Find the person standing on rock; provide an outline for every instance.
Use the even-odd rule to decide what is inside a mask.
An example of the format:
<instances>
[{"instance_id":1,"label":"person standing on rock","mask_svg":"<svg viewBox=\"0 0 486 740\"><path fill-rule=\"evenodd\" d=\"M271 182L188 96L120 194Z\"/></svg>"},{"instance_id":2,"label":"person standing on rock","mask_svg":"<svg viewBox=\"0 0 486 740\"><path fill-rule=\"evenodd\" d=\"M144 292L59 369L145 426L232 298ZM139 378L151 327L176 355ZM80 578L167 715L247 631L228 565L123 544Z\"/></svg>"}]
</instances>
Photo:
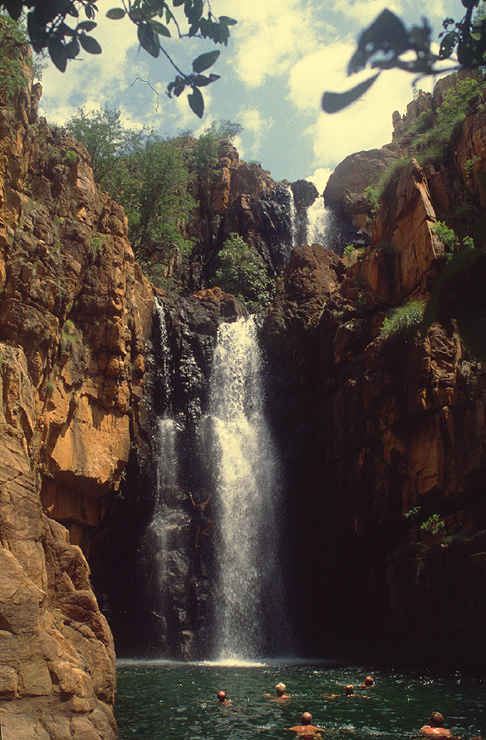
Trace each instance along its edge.
<instances>
[{"instance_id":1,"label":"person standing on rock","mask_svg":"<svg viewBox=\"0 0 486 740\"><path fill-rule=\"evenodd\" d=\"M199 550L199 540L200 534L207 535L209 528L215 523L205 516L205 509L209 502L211 497L211 493L205 502L200 504L195 503L192 493L188 491L191 502L193 508L195 525L196 525L195 542L195 549Z\"/></svg>"}]
</instances>

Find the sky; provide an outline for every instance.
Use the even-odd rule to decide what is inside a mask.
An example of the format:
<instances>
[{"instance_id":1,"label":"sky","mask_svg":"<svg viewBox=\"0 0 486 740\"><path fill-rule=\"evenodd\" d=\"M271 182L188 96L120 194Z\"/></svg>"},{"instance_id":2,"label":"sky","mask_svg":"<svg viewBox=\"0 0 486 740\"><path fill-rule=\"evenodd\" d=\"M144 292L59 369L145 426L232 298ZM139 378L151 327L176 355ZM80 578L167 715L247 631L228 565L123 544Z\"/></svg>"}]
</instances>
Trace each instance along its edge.
<instances>
[{"instance_id":1,"label":"sky","mask_svg":"<svg viewBox=\"0 0 486 740\"><path fill-rule=\"evenodd\" d=\"M231 39L226 47L201 39L164 39L164 48L184 71L191 72L191 61L200 54L217 49L222 53L210 71L222 77L202 90L205 101L204 117L200 119L190 110L185 92L178 98L169 99L164 91L176 73L162 54L156 60L139 47L135 26L127 19L112 21L104 15L112 7L121 6L121 0L99 0L98 26L92 33L104 49L101 55L83 54L69 64L64 74L49 63L42 76L43 94L39 111L51 125L61 125L82 108L87 112L105 107L121 111L121 120L129 128L148 128L165 137L189 130L198 136L215 121L227 120L241 124L243 130L234 142L243 160L259 162L277 180L312 179L321 193L330 173L345 157L354 152L380 147L392 141L392 112L398 110L402 115L413 96L413 75L395 69L384 73L366 94L346 110L328 115L319 109L323 91L344 91L370 76L370 71L346 77L346 68L362 29L371 23L385 7L399 15L408 27L421 24L421 17L425 14L432 28L432 39L438 39L444 17L462 18L464 8L459 0L428 0L427 4L411 0L248 0L210 0L213 16L226 15L239 21L231 29ZM434 79L425 77L417 86L426 91L433 90Z\"/></svg>"}]
</instances>

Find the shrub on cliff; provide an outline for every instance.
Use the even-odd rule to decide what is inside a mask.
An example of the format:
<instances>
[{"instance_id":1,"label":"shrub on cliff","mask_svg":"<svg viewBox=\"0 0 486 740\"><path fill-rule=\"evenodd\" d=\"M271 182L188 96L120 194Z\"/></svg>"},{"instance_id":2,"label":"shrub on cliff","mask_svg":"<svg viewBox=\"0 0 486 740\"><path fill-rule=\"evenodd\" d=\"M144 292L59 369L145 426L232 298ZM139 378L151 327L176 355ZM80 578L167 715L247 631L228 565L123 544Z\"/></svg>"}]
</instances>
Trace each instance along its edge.
<instances>
[{"instance_id":1,"label":"shrub on cliff","mask_svg":"<svg viewBox=\"0 0 486 740\"><path fill-rule=\"evenodd\" d=\"M388 342L392 342L400 340L405 341L415 333L419 333L422 322L424 311L424 303L421 301L411 301L395 309L391 312L389 317L385 318L380 331L381 338Z\"/></svg>"},{"instance_id":2,"label":"shrub on cliff","mask_svg":"<svg viewBox=\"0 0 486 740\"><path fill-rule=\"evenodd\" d=\"M88 113L82 108L78 109L78 114L69 119L64 125L65 130L77 141L82 142L86 147L91 157L94 177L95 181L110 192L114 184L110 182L110 175L114 170L119 169L128 156L142 147L146 132L126 128L121 121L121 111L104 108Z\"/></svg>"},{"instance_id":3,"label":"shrub on cliff","mask_svg":"<svg viewBox=\"0 0 486 740\"><path fill-rule=\"evenodd\" d=\"M27 47L28 39L26 32L22 23L13 20L4 10L0 9L0 102L5 105L18 92L28 83L29 64L32 64L35 77L40 77L41 65L36 61L32 63Z\"/></svg>"},{"instance_id":4,"label":"shrub on cliff","mask_svg":"<svg viewBox=\"0 0 486 740\"><path fill-rule=\"evenodd\" d=\"M219 266L214 275L211 285L221 287L224 291L234 294L251 310L266 306L271 302L274 294L274 281L268 276L266 266L260 255L249 247L241 237L233 232L226 240L218 256Z\"/></svg>"},{"instance_id":5,"label":"shrub on cliff","mask_svg":"<svg viewBox=\"0 0 486 740\"><path fill-rule=\"evenodd\" d=\"M124 207L129 223L129 237L137 257L148 277L160 287L165 287L162 280L172 275L170 266L188 254L192 247L192 241L186 237L186 227L196 205L189 191L193 177L187 163L187 154L178 139L163 139L146 131L137 131L125 127L120 119L120 111L105 108L86 114L83 109L65 124L65 130L76 139L85 145L92 159L95 180L118 202Z\"/></svg>"}]
</instances>

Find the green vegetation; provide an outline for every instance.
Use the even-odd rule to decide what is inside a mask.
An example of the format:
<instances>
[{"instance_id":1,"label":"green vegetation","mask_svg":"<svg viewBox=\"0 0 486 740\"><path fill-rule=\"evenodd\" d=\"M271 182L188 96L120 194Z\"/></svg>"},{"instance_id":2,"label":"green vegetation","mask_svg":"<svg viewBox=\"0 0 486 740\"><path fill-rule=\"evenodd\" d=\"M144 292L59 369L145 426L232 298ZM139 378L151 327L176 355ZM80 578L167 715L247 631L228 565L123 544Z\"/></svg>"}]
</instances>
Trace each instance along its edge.
<instances>
[{"instance_id":1,"label":"green vegetation","mask_svg":"<svg viewBox=\"0 0 486 740\"><path fill-rule=\"evenodd\" d=\"M438 514L433 514L425 521L421 524L420 529L424 532L434 537L438 535L443 530L445 526L445 522L440 518Z\"/></svg>"},{"instance_id":2,"label":"green vegetation","mask_svg":"<svg viewBox=\"0 0 486 740\"><path fill-rule=\"evenodd\" d=\"M120 111L110 110L106 107L88 114L81 107L77 115L68 120L64 127L68 134L85 145L91 157L94 176L96 182L106 187L104 181L113 169L120 166L127 156L136 151L143 146L144 132L125 128L120 119L121 115Z\"/></svg>"},{"instance_id":3,"label":"green vegetation","mask_svg":"<svg viewBox=\"0 0 486 740\"><path fill-rule=\"evenodd\" d=\"M92 159L95 179L109 194L123 206L128 217L129 237L138 260L147 276L158 287L174 293L181 289L177 278L193 247L193 239L187 234L197 204L193 196L196 185L202 197L208 195L212 178L216 171L216 163L220 137L232 140L241 130L241 125L230 121L214 122L196 140L187 132L177 137L164 139L152 133L128 129L122 124L120 112L103 108L87 115L83 109L65 125L65 131L85 145ZM97 245L93 238L91 245L92 254L102 245Z\"/></svg>"},{"instance_id":4,"label":"green vegetation","mask_svg":"<svg viewBox=\"0 0 486 740\"><path fill-rule=\"evenodd\" d=\"M385 319L380 330L380 335L384 340L389 341L400 339L406 339L414 333L419 331L421 326L424 310L424 303L420 301L411 301L395 309L391 312L390 316Z\"/></svg>"},{"instance_id":5,"label":"green vegetation","mask_svg":"<svg viewBox=\"0 0 486 740\"><path fill-rule=\"evenodd\" d=\"M232 233L226 240L218 256L219 266L211 283L220 287L225 291L236 295L251 310L268 305L273 298L275 287L274 281L268 275L265 263L258 253L251 249L239 235Z\"/></svg>"},{"instance_id":6,"label":"green vegetation","mask_svg":"<svg viewBox=\"0 0 486 740\"><path fill-rule=\"evenodd\" d=\"M411 508L410 510L403 514L404 517L411 520L416 519L419 514L421 510L421 506L417 505L417 506Z\"/></svg>"},{"instance_id":7,"label":"green vegetation","mask_svg":"<svg viewBox=\"0 0 486 740\"><path fill-rule=\"evenodd\" d=\"M433 226L434 232L443 243L445 248L445 255L447 260L451 259L454 254L460 251L461 245L463 249L474 249L474 241L471 236L466 236L461 241L452 228L448 227L444 222L438 221Z\"/></svg>"},{"instance_id":8,"label":"green vegetation","mask_svg":"<svg viewBox=\"0 0 486 740\"><path fill-rule=\"evenodd\" d=\"M380 206L379 199L379 193L377 189L372 186L368 186L365 190L365 195L370 206L371 210L372 217L374 217Z\"/></svg>"},{"instance_id":9,"label":"green vegetation","mask_svg":"<svg viewBox=\"0 0 486 740\"><path fill-rule=\"evenodd\" d=\"M457 128L465 118L465 113L469 99L481 91L484 86L484 78L479 72L477 76L460 79L456 74L454 85L444 93L444 102L437 112L435 120L430 119L430 127L422 134L417 132L411 148L421 165L431 162L436 162L444 156L448 148L452 145Z\"/></svg>"},{"instance_id":10,"label":"green vegetation","mask_svg":"<svg viewBox=\"0 0 486 740\"><path fill-rule=\"evenodd\" d=\"M77 163L78 159L78 156L76 152L72 150L68 150L65 155L64 158L64 163L68 165L72 165Z\"/></svg>"},{"instance_id":11,"label":"green vegetation","mask_svg":"<svg viewBox=\"0 0 486 740\"><path fill-rule=\"evenodd\" d=\"M63 325L61 335L60 347L63 353L70 351L71 348L83 348L82 336L82 332L78 330L72 320L66 320Z\"/></svg>"},{"instance_id":12,"label":"green vegetation","mask_svg":"<svg viewBox=\"0 0 486 740\"><path fill-rule=\"evenodd\" d=\"M28 39L22 24L13 20L4 10L0 10L0 101L5 104L26 85L28 68L23 60L26 48L21 46L27 43Z\"/></svg>"},{"instance_id":13,"label":"green vegetation","mask_svg":"<svg viewBox=\"0 0 486 740\"><path fill-rule=\"evenodd\" d=\"M438 164L446 155L449 148L453 146L455 133L460 123L464 120L469 99L482 90L486 82L486 78L478 72L477 75L461 79L455 74L453 84L444 94L444 101L441 107L435 112L431 110L424 111L418 118L410 123L406 130L406 136L410 138L410 142L407 154L401 156L384 169L381 175L375 184L366 188L365 193L371 208L372 216L375 215L386 192L393 189L396 185L401 174L410 161L412 157L416 158L420 165L424 166L429 163ZM466 163L466 173L471 172L474 164L470 159L470 164Z\"/></svg>"}]
</instances>

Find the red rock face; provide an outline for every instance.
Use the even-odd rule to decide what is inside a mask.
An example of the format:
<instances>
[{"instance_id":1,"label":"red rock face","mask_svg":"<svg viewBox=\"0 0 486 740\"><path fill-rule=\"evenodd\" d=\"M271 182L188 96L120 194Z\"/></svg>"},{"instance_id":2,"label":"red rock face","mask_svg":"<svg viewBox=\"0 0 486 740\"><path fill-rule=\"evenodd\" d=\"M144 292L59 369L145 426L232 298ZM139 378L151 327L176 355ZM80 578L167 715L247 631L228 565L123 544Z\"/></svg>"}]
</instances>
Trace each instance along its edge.
<instances>
[{"instance_id":1,"label":"red rock face","mask_svg":"<svg viewBox=\"0 0 486 740\"><path fill-rule=\"evenodd\" d=\"M115 657L112 634L91 590L88 565L78 544L90 549L84 531L100 523L110 496L117 490L130 451L130 424L136 425L144 371L145 340L150 331L154 291L136 264L127 237L127 222L123 210L96 189L85 148L55 134L35 115L39 90L24 89L11 106L0 110L0 324L1 386L0 440L0 627L3 634L0 647L0 721L4 729L20 740L41 733L62 737L80 734L87 738L109 740L117 735L112 710L115 691ZM59 521L69 525L69 534Z\"/></svg>"}]
</instances>

